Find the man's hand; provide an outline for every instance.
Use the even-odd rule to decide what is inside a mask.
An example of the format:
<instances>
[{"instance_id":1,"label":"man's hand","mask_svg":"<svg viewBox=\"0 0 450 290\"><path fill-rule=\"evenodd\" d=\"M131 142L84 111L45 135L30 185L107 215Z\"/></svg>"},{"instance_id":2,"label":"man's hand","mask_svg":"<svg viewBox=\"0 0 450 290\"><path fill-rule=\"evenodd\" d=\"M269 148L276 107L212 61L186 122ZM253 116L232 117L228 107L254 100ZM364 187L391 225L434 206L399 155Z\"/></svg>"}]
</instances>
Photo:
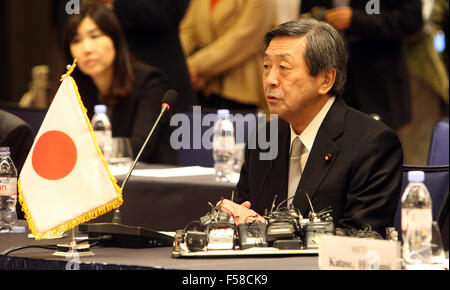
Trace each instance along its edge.
<instances>
[{"instance_id":1,"label":"man's hand","mask_svg":"<svg viewBox=\"0 0 450 290\"><path fill-rule=\"evenodd\" d=\"M334 8L326 11L325 20L336 28L341 30L345 30L349 28L351 23L352 17L352 8L350 7L337 7L339 8Z\"/></svg>"},{"instance_id":2,"label":"man's hand","mask_svg":"<svg viewBox=\"0 0 450 290\"><path fill-rule=\"evenodd\" d=\"M249 201L245 201L244 203L240 204L235 203L227 199L219 201L216 205L233 217L234 221L236 225L243 223L250 220L250 218L247 220L248 217L252 217L256 218L256 221L260 221L266 223L266 220L251 209L250 210L251 204ZM255 219L251 218L251 222Z\"/></svg>"}]
</instances>

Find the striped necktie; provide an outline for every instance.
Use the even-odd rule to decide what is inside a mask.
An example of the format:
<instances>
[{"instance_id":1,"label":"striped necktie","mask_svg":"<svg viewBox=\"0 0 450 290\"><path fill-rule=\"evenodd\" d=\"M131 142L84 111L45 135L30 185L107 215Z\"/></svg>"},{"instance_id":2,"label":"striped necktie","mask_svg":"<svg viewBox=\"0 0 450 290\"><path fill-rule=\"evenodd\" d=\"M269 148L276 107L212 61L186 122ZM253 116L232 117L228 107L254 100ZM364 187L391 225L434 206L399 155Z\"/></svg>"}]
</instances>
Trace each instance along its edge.
<instances>
[{"instance_id":1,"label":"striped necktie","mask_svg":"<svg viewBox=\"0 0 450 290\"><path fill-rule=\"evenodd\" d=\"M290 206L294 198L292 197L295 195L302 172L300 160L301 158L301 152L303 148L303 145L298 135L294 140L291 147L290 158L289 168L288 191L288 198L287 205Z\"/></svg>"}]
</instances>

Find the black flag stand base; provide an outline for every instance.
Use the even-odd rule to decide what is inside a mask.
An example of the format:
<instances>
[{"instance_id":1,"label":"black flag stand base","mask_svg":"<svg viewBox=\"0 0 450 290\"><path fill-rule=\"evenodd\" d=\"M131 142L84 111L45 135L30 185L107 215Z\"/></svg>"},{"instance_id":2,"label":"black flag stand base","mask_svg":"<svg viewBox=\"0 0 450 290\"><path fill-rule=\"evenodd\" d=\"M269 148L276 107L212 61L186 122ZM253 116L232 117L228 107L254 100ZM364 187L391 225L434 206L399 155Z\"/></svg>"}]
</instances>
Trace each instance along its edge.
<instances>
[{"instance_id":1,"label":"black flag stand base","mask_svg":"<svg viewBox=\"0 0 450 290\"><path fill-rule=\"evenodd\" d=\"M104 246L109 246L127 248L143 248L167 246L172 246L174 238L171 236L152 230L143 227L124 225L120 223L111 223L89 223L78 225L80 232L88 234L89 238L97 238L106 236L110 236L110 239L106 239L102 244Z\"/></svg>"},{"instance_id":2,"label":"black flag stand base","mask_svg":"<svg viewBox=\"0 0 450 290\"><path fill-rule=\"evenodd\" d=\"M72 228L72 240L70 244L58 244L57 246L57 250L52 254L55 256L64 257L68 259L75 259L79 257L94 256L95 254L91 251L90 250L90 245L89 243L77 244L75 237L74 228Z\"/></svg>"}]
</instances>

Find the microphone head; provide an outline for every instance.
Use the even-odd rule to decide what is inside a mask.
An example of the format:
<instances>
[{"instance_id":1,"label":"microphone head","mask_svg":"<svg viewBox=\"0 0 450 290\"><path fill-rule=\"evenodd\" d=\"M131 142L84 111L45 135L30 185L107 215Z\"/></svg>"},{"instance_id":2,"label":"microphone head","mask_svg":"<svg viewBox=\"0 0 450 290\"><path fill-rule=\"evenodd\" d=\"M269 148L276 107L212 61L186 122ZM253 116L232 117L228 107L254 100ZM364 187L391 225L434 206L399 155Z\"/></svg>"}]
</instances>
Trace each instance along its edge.
<instances>
[{"instance_id":1,"label":"microphone head","mask_svg":"<svg viewBox=\"0 0 450 290\"><path fill-rule=\"evenodd\" d=\"M178 96L177 92L173 89L169 89L164 95L161 101L162 102L162 106L166 106L165 105L169 108L166 109L168 109L175 104Z\"/></svg>"}]
</instances>

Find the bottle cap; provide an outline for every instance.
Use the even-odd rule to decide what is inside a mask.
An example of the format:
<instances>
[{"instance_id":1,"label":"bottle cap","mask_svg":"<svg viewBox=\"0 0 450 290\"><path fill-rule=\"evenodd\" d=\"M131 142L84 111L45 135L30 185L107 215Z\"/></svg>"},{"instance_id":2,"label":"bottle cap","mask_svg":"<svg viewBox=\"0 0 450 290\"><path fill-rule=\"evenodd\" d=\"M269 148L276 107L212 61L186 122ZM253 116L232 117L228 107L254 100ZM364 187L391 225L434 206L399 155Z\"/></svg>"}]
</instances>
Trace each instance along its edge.
<instances>
[{"instance_id":1,"label":"bottle cap","mask_svg":"<svg viewBox=\"0 0 450 290\"><path fill-rule=\"evenodd\" d=\"M105 113L107 112L107 108L106 105L95 105L94 108L94 113L97 114L101 113Z\"/></svg>"},{"instance_id":2,"label":"bottle cap","mask_svg":"<svg viewBox=\"0 0 450 290\"><path fill-rule=\"evenodd\" d=\"M224 118L228 116L229 114L230 116L230 111L227 109L219 109L217 112L219 118Z\"/></svg>"},{"instance_id":3,"label":"bottle cap","mask_svg":"<svg viewBox=\"0 0 450 290\"><path fill-rule=\"evenodd\" d=\"M10 154L10 147L6 147L6 146L4 147L0 147L0 156L9 156Z\"/></svg>"},{"instance_id":4,"label":"bottle cap","mask_svg":"<svg viewBox=\"0 0 450 290\"><path fill-rule=\"evenodd\" d=\"M412 171L408 172L408 181L411 182L423 182L425 178L425 175L423 171Z\"/></svg>"}]
</instances>

